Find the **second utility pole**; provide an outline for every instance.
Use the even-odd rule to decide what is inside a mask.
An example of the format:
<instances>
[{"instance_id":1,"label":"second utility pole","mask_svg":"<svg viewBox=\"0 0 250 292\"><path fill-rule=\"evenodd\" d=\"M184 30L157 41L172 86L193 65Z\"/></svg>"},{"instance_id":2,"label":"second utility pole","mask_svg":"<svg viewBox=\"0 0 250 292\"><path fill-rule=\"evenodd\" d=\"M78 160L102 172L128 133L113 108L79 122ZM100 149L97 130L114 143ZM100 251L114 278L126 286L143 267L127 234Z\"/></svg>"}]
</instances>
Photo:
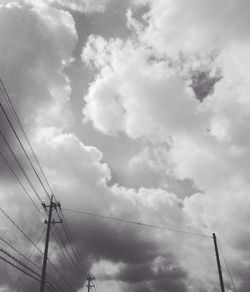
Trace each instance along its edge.
<instances>
[{"instance_id":1,"label":"second utility pole","mask_svg":"<svg viewBox=\"0 0 250 292\"><path fill-rule=\"evenodd\" d=\"M215 233L213 233L213 237L215 250L217 263L218 270L220 283L221 291L221 292L225 292L224 283L222 272L220 261L219 252L218 250L217 241Z\"/></svg>"},{"instance_id":2,"label":"second utility pole","mask_svg":"<svg viewBox=\"0 0 250 292\"><path fill-rule=\"evenodd\" d=\"M53 220L52 219L52 212L55 207L55 210L58 206L60 209L60 204L58 203L54 203L53 200L53 196L52 194L50 201L50 205L46 205L45 203L42 203L43 206L46 212L47 208L49 208L48 222L47 220L45 220L45 224L47 224L47 230L46 237L44 254L42 272L41 281L40 292L44 292L45 290L46 269L47 265L48 251L49 244L50 232L52 224L59 223L60 223L63 221L57 222Z\"/></svg>"},{"instance_id":3,"label":"second utility pole","mask_svg":"<svg viewBox=\"0 0 250 292\"><path fill-rule=\"evenodd\" d=\"M87 289L88 287L88 292L90 292L91 288L94 288L95 286L93 283L92 285L92 281L95 280L95 277L92 277L90 274L87 279L88 283L86 285Z\"/></svg>"}]
</instances>

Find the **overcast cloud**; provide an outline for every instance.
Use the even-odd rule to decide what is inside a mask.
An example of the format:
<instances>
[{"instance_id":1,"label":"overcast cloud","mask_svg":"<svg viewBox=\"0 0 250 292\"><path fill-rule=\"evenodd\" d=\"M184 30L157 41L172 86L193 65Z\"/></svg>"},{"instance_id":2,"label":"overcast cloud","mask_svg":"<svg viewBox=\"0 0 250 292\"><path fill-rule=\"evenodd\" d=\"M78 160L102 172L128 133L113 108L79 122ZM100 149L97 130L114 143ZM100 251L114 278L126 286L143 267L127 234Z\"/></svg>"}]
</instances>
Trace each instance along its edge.
<instances>
[{"instance_id":1,"label":"overcast cloud","mask_svg":"<svg viewBox=\"0 0 250 292\"><path fill-rule=\"evenodd\" d=\"M0 75L55 194L63 208L89 212L211 236L216 233L238 291L247 292L250 286L248 271L250 267L249 245L250 193L249 161L250 155L250 95L250 5L248 1L204 0L111 0L91 1L49 0L45 1L17 0L1 0L0 7ZM85 270L81 270L82 276L89 272L96 277L97 291L110 292L192 292L220 292L212 239L128 224L64 211L64 213L68 223L78 258L85 261ZM45 226L43 220L11 173L3 159L0 159L0 205L36 243ZM38 291L40 284L0 260L0 291ZM8 140L42 199L49 202L1 111L0 116L0 128ZM52 235L49 256L51 260L76 292L86 291L86 283L75 278ZM34 248L1 212L0 235L28 257ZM37 205L43 209L2 139L0 143L1 150ZM70 290L49 264L48 272L62 292ZM226 291L236 291L225 266L222 259ZM63 246L69 248L62 226L58 224L55 228L63 241ZM32 260L42 266L42 256L35 250ZM38 246L44 250L45 233ZM10 250L2 241L0 247ZM7 108L1 94L1 103Z\"/></svg>"}]
</instances>

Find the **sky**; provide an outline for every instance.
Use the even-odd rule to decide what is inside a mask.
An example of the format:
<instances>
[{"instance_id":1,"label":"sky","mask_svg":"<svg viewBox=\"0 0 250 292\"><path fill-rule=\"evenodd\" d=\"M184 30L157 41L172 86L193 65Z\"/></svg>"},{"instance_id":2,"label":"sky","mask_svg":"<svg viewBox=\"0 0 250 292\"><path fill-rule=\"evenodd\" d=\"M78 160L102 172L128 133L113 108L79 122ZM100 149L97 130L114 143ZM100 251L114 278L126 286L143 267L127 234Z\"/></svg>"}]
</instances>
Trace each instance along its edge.
<instances>
[{"instance_id":1,"label":"sky","mask_svg":"<svg viewBox=\"0 0 250 292\"><path fill-rule=\"evenodd\" d=\"M53 283L58 284L62 292L87 292L85 276L89 274L96 276L96 291L106 292L220 292L212 233L216 234L220 246L222 269L227 292L249 292L250 239L250 166L250 96L250 2L245 0L41 0L0 0L0 76L56 198L60 202L70 233L70 245L65 236L62 223L51 228L63 239L59 249L55 236L51 234L48 258L69 283L70 288L48 263L48 271ZM44 220L16 179L19 179L41 212L42 207L36 193L48 204L47 197L1 110L0 115L0 129L32 183L32 189L1 135L0 149L9 164L0 156L0 206L18 225L43 251L45 242ZM0 259L0 292L39 291L39 283ZM0 236L38 265L42 265L42 256L1 211L0 216ZM184 233L115 221L68 211L67 209L86 212L188 232ZM35 164L31 151L1 91L0 101L10 118L31 160ZM62 250L68 258L79 259L85 268L77 271L82 280L78 279L63 255ZM0 253L3 249L23 261L7 244L0 240ZM36 168L44 183L42 173ZM54 211L54 220L59 219ZM10 165L17 178L11 172Z\"/></svg>"}]
</instances>

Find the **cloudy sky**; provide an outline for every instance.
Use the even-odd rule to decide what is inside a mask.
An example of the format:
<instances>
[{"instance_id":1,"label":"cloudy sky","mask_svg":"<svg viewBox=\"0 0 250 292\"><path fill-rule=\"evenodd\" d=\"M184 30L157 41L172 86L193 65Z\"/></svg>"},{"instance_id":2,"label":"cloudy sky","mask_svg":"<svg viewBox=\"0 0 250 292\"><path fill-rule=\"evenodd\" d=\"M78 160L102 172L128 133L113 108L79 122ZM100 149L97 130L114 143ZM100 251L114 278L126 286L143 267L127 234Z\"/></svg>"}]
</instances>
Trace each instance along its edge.
<instances>
[{"instance_id":1,"label":"cloudy sky","mask_svg":"<svg viewBox=\"0 0 250 292\"><path fill-rule=\"evenodd\" d=\"M210 236L215 232L233 279L233 285L222 257L222 262L226 291L249 292L250 246L250 168L249 164L250 154L250 2L245 0L17 0L0 0L0 77L5 86L56 197L65 209L84 211ZM116 222L62 210L70 230L71 243L80 261L84 261L85 269L80 271L82 279L89 272L97 278L97 292L220 292L219 283L212 239L152 228ZM43 217L38 213L2 157L0 163L0 206L22 229L36 243L45 226ZM1 152L41 211L42 207L34 191L48 204L48 200L1 110L0 115L0 129L33 184L33 190L1 137L0 141ZM74 274L62 254L61 250L74 256L61 225L54 226L63 241L59 250L55 237L51 236L49 258L71 285L71 290L48 263L48 271L53 283L59 284L60 291L82 292L87 290L84 280L80 281ZM0 260L0 291L39 291L39 283ZM32 253L32 261L41 266L41 255L1 212L0 236L29 258ZM30 151L1 91L1 102L31 157ZM22 258L1 241L0 246L21 260ZM38 246L44 250L44 232Z\"/></svg>"}]
</instances>

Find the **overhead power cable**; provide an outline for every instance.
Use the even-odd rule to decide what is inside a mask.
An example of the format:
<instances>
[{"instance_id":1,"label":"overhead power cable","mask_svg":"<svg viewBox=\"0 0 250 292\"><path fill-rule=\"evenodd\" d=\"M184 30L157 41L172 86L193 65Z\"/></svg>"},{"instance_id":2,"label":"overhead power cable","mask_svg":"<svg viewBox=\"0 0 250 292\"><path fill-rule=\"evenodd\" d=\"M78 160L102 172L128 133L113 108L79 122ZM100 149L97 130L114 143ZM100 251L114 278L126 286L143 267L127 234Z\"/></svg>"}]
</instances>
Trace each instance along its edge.
<instances>
[{"instance_id":1,"label":"overhead power cable","mask_svg":"<svg viewBox=\"0 0 250 292\"><path fill-rule=\"evenodd\" d=\"M34 279L35 280L40 282L40 279L31 274L18 266L12 263L12 262L1 256L0 255L0 259L4 261L14 267L28 276Z\"/></svg>"},{"instance_id":2,"label":"overhead power cable","mask_svg":"<svg viewBox=\"0 0 250 292\"><path fill-rule=\"evenodd\" d=\"M29 262L35 266L39 269L41 270L41 268L30 260L30 258L28 258L24 255L21 253L7 241L3 238L0 235L0 240L2 241L6 244L16 252L24 258ZM29 237L29 240L24 233L20 230L18 225L15 223L13 219L12 220L2 208L1 211L9 220L10 221L14 224L19 231L22 232L25 237L33 244L31 241L32 241ZM33 252L34 252L36 248L37 250L37 246L40 241L43 234L45 230L45 227L44 229L39 237L39 238L37 242L34 247ZM38 209L40 214L45 218L43 214L41 213L39 209ZM22 186L23 186L21 182L20 182ZM41 252L41 250L38 251ZM52 281L51 278L50 280ZM49 276L48 278L50 278Z\"/></svg>"},{"instance_id":3,"label":"overhead power cable","mask_svg":"<svg viewBox=\"0 0 250 292\"><path fill-rule=\"evenodd\" d=\"M4 114L4 115L8 122L14 134L22 149L28 161L41 185L44 190L46 195L47 195L49 199L50 197L40 177L37 172L37 171L34 166L27 152L24 147L22 142L19 137L13 125L4 108L0 100L0 107Z\"/></svg>"},{"instance_id":4,"label":"overhead power cable","mask_svg":"<svg viewBox=\"0 0 250 292\"><path fill-rule=\"evenodd\" d=\"M13 114L27 142L35 160L40 170L47 185L52 195L53 192L51 187L47 179L39 161L36 155L32 145L25 130L17 113L7 91L5 86L0 77L0 84L3 89L2 91L3 95L8 103Z\"/></svg>"},{"instance_id":5,"label":"overhead power cable","mask_svg":"<svg viewBox=\"0 0 250 292\"><path fill-rule=\"evenodd\" d=\"M34 246L36 246L34 242L31 239L22 229L23 228L20 228L12 218L0 207L0 210L7 219L17 228L30 243Z\"/></svg>"},{"instance_id":6,"label":"overhead power cable","mask_svg":"<svg viewBox=\"0 0 250 292\"><path fill-rule=\"evenodd\" d=\"M25 256L25 255L18 250L11 244L6 240L4 239L0 236L0 240L6 244L9 247L26 260L28 262L25 264L31 264L35 267L40 271L41 271L41 267L37 265L37 264L32 261L31 262L31 257L36 249L37 249L37 245L38 245L46 228L44 228L44 229L40 235L37 241L36 246L33 250L30 256L30 257ZM48 285L49 283L53 288L53 284L56 285L54 282L52 285L53 280L49 277ZM13 286L15 287L11 290L14 291L15 291L16 285ZM17 285L19 281L17 281L16 283Z\"/></svg>"},{"instance_id":7,"label":"overhead power cable","mask_svg":"<svg viewBox=\"0 0 250 292\"><path fill-rule=\"evenodd\" d=\"M5 162L6 164L9 168L14 176L17 180L20 185L37 210L42 217L45 218L45 217L42 213L37 205L34 201L29 194L27 190L24 186L21 181L16 174L14 170L8 162L7 160L1 151L0 149L0 155ZM44 229L40 236L38 241L33 251L35 251L36 247L40 240L43 233L44 233L45 229ZM21 254L24 257L30 262L32 263L29 258L28 258ZM41 269L40 267L33 263L35 265L40 269ZM4 239L0 237L1 240L4 241ZM10 245L5 241L6 245L7 243L10 247ZM16 253L17 251L20 255L20 253L15 249ZM15 289L14 287L14 289L13 292ZM49 276L48 277L49 279Z\"/></svg>"},{"instance_id":8,"label":"overhead power cable","mask_svg":"<svg viewBox=\"0 0 250 292\"><path fill-rule=\"evenodd\" d=\"M17 251L19 255L20 255L25 258L26 262L26 264L29 264L30 263L37 267L39 270L40 273L41 271L41 267L39 266L35 263L31 261L31 257L32 257L35 251L36 250L39 243L40 242L43 235L46 229L47 228L44 228L39 237L36 243L36 247L34 247L29 257L24 256L21 252ZM21 279L20 276L19 276L16 281L12 288L11 292L14 292L15 291L17 286L20 282ZM7 245L11 246L10 244ZM15 249L14 249L15 251L17 250ZM11 248L13 248L12 246ZM40 274L39 275L40 277Z\"/></svg>"},{"instance_id":9,"label":"overhead power cable","mask_svg":"<svg viewBox=\"0 0 250 292\"><path fill-rule=\"evenodd\" d=\"M159 226L151 224L143 223L144 222L139 222L123 219L114 217L102 215L85 211L74 210L66 208L62 208L62 210L74 213L79 214L96 217L98 218L115 221L117 222L130 224L139 226L152 228L157 229L166 230L178 233L195 236L199 237L212 238L212 236L196 233L182 230L174 229L169 227L163 226Z\"/></svg>"},{"instance_id":10,"label":"overhead power cable","mask_svg":"<svg viewBox=\"0 0 250 292\"><path fill-rule=\"evenodd\" d=\"M233 279L232 274L229 268L229 266L223 252L219 242L220 241L216 240L218 241L219 249L222 255L223 261L225 265L227 272L229 276L235 292L238 292L238 290Z\"/></svg>"},{"instance_id":11,"label":"overhead power cable","mask_svg":"<svg viewBox=\"0 0 250 292\"><path fill-rule=\"evenodd\" d=\"M35 275L35 276L40 277L40 274L32 269L27 265L23 263L23 262L19 260L14 256L12 255L7 251L2 248L0 248L0 252L4 253L7 256L20 265L27 270Z\"/></svg>"},{"instance_id":12,"label":"overhead power cable","mask_svg":"<svg viewBox=\"0 0 250 292\"><path fill-rule=\"evenodd\" d=\"M94 285L95 292L99 292L99 286L97 282L97 279L95 279L95 287Z\"/></svg>"},{"instance_id":13,"label":"overhead power cable","mask_svg":"<svg viewBox=\"0 0 250 292\"><path fill-rule=\"evenodd\" d=\"M52 234L60 250L62 255L65 260L69 265L73 272L73 274L76 278L78 280L81 282L84 281L81 278L81 272L78 268L78 267L75 263L70 254L67 247L64 243L59 235L52 231ZM68 256L69 257L67 258L64 252L64 251L65 250ZM58 240L58 237L61 243L61 244L60 246L60 244ZM61 246L62 245L64 248L64 250L63 250ZM70 263L68 259L69 258L71 261Z\"/></svg>"},{"instance_id":14,"label":"overhead power cable","mask_svg":"<svg viewBox=\"0 0 250 292\"><path fill-rule=\"evenodd\" d=\"M76 260L80 268L84 270L85 274L86 279L87 278L88 270L88 268L84 261L83 262L82 258L80 262L78 255L77 257L77 252L80 256L81 252L80 252L77 247L72 244L73 240L72 239L72 234L69 227L66 219L61 209L61 213L63 217L63 222L62 226L65 234L68 240L70 246L72 250ZM65 226L64 224L65 222Z\"/></svg>"},{"instance_id":15,"label":"overhead power cable","mask_svg":"<svg viewBox=\"0 0 250 292\"><path fill-rule=\"evenodd\" d=\"M68 240L70 246L77 261L77 262L81 268L83 268L85 271L86 273L85 267L82 267L82 265L79 259L73 246L71 243L70 237L72 237L68 227L67 228L67 229L65 227L63 223L62 227L63 225L63 229L66 236ZM85 275L86 277L87 279L87 275ZM65 220L64 222L66 222ZM68 232L67 230L68 229Z\"/></svg>"},{"instance_id":16,"label":"overhead power cable","mask_svg":"<svg viewBox=\"0 0 250 292\"><path fill-rule=\"evenodd\" d=\"M53 268L57 273L64 281L70 289L70 291L74 291L75 290L65 277L63 275L61 272L59 272L58 268L53 264L49 258L48 257L48 261Z\"/></svg>"},{"instance_id":17,"label":"overhead power cable","mask_svg":"<svg viewBox=\"0 0 250 292\"><path fill-rule=\"evenodd\" d=\"M17 157L9 143L5 137L2 131L0 129L0 135L8 148L14 159L18 165L23 174L31 187L39 201L42 203L42 200L35 188L33 184L27 174L23 167L19 161Z\"/></svg>"},{"instance_id":18,"label":"overhead power cable","mask_svg":"<svg viewBox=\"0 0 250 292\"><path fill-rule=\"evenodd\" d=\"M52 195L53 193L52 189L48 181L39 161L29 140L25 130L17 113L14 107L6 89L1 79L0 80L0 89L3 94L3 96L7 102L13 115L23 134L27 142L36 162L45 181ZM46 187L44 186L43 182L38 173L29 156L25 148L12 123L12 122L4 108L1 102L0 101L0 106L12 130L22 149L25 155L28 160L30 165L35 173L36 176L45 192L48 197L49 198L51 197L50 196L47 191ZM70 245L73 251L74 255L76 255L76 253L75 252L70 243ZM20 166L20 162L18 165ZM52 262L51 265L53 266ZM78 257L77 260L79 260ZM13 151L12 152L14 155Z\"/></svg>"},{"instance_id":19,"label":"overhead power cable","mask_svg":"<svg viewBox=\"0 0 250 292\"><path fill-rule=\"evenodd\" d=\"M0 210L7 219L20 231L23 235L34 247L36 246L34 242L31 239L16 223L0 206ZM74 289L64 276L60 273L55 265L51 262L49 258L48 257L48 261L53 268L57 273L64 281L71 290L74 291ZM43 255L44 255L42 251L37 246L37 250Z\"/></svg>"},{"instance_id":20,"label":"overhead power cable","mask_svg":"<svg viewBox=\"0 0 250 292\"><path fill-rule=\"evenodd\" d=\"M16 111L5 87L1 79L0 80L0 89L2 92L5 99L5 100L9 106L10 109L26 140L33 155L34 159L35 160L46 183L52 195L53 193L52 189L46 176L37 157L33 148L30 142L27 134ZM27 153L10 120L6 112L3 107L2 105L1 107L5 116L9 123L17 139L29 162L35 173L47 195L49 197L48 193L34 166L29 157ZM75 251L71 244L69 240L69 244L73 252L73 253L76 257L77 262L80 263ZM68 240L69 238L69 237L67 233L66 234Z\"/></svg>"},{"instance_id":21,"label":"overhead power cable","mask_svg":"<svg viewBox=\"0 0 250 292\"><path fill-rule=\"evenodd\" d=\"M0 155L10 170L13 175L16 179L19 184L28 197L29 199L40 214L40 215L44 217L44 216L39 208L32 198L27 190L24 186L20 179L19 178L16 174L14 170L9 163L5 157L1 150L0 151Z\"/></svg>"},{"instance_id":22,"label":"overhead power cable","mask_svg":"<svg viewBox=\"0 0 250 292\"><path fill-rule=\"evenodd\" d=\"M0 257L1 261L2 260L13 267L20 271L26 275L30 277L38 282L40 282L40 277L38 277L38 278L29 272L28 272L24 269L18 266L7 259L1 256ZM53 287L52 289L51 284L47 284L46 286L50 291L55 292L55 291L58 292L58 290L57 290Z\"/></svg>"},{"instance_id":23,"label":"overhead power cable","mask_svg":"<svg viewBox=\"0 0 250 292\"><path fill-rule=\"evenodd\" d=\"M27 257L19 251L12 245L7 241L1 237L0 236L0 240L3 242L13 250L21 256L30 263L34 265L34 266L40 270L42 269L35 263L30 260L31 259Z\"/></svg>"}]
</instances>

